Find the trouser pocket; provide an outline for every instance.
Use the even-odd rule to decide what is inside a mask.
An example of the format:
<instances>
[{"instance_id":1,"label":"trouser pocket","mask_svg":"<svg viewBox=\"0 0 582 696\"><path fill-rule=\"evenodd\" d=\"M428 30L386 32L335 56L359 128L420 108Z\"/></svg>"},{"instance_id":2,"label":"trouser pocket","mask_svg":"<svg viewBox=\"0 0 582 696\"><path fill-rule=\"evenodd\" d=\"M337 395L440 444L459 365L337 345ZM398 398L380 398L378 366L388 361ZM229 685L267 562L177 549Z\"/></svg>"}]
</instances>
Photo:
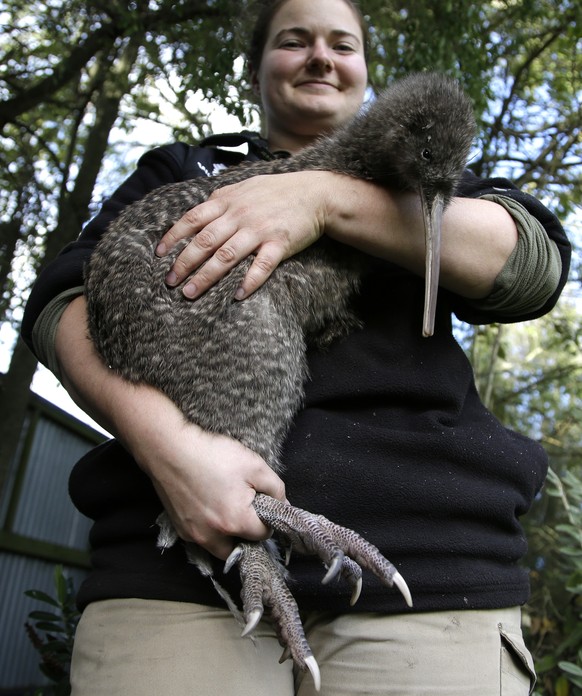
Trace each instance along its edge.
<instances>
[{"instance_id":1,"label":"trouser pocket","mask_svg":"<svg viewBox=\"0 0 582 696\"><path fill-rule=\"evenodd\" d=\"M500 661L501 670L500 679L500 696L524 696L532 693L536 682L536 677L533 659L523 640L521 629L511 626L499 624L500 639L501 643L500 648L501 652Z\"/></svg>"}]
</instances>

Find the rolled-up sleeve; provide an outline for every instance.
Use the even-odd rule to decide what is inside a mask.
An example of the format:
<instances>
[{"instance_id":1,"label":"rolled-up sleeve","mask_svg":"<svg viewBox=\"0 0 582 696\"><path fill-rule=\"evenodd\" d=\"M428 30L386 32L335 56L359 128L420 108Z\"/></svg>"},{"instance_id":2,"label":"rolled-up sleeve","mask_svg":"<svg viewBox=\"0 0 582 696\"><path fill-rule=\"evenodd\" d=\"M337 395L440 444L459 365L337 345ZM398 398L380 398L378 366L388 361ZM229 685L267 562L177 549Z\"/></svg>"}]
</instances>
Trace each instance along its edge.
<instances>
[{"instance_id":1,"label":"rolled-up sleeve","mask_svg":"<svg viewBox=\"0 0 582 696\"><path fill-rule=\"evenodd\" d=\"M517 201L498 195L485 195L483 199L490 200L502 206L510 213L517 227L518 237L516 246L502 270L496 278L492 292L485 298L469 302L475 308L494 313L507 320L540 310L554 294L559 285L562 272L562 260L556 243L550 239L540 221L535 218Z\"/></svg>"},{"instance_id":2,"label":"rolled-up sleeve","mask_svg":"<svg viewBox=\"0 0 582 696\"><path fill-rule=\"evenodd\" d=\"M504 207L512 217L517 227L518 237L516 246L494 283L492 291L487 297L478 300L456 297L452 299L452 308L458 318L471 324L483 324L499 322L510 323L538 318L551 310L555 305L568 279L571 256L571 246L562 226L554 214L536 198L516 188L511 182L503 178L481 179L468 170L464 176L458 192L460 196L490 200Z\"/></svg>"}]
</instances>

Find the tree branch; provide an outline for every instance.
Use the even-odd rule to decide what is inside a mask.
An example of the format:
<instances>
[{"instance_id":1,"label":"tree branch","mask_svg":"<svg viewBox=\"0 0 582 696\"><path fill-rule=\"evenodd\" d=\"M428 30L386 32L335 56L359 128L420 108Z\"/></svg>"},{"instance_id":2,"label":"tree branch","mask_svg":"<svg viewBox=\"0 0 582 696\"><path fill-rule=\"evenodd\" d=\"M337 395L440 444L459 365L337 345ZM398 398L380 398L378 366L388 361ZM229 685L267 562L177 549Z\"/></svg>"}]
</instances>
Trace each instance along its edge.
<instances>
[{"instance_id":1,"label":"tree branch","mask_svg":"<svg viewBox=\"0 0 582 696\"><path fill-rule=\"evenodd\" d=\"M46 99L47 95L52 95L60 89L81 72L82 69L97 52L111 46L119 31L110 25L105 25L89 36L85 42L73 48L70 54L57 65L51 74L20 94L0 103L0 132L8 122L12 122L21 114L35 107Z\"/></svg>"},{"instance_id":2,"label":"tree branch","mask_svg":"<svg viewBox=\"0 0 582 696\"><path fill-rule=\"evenodd\" d=\"M108 51L115 41L124 36L130 37L135 32L141 33L154 30L171 22L174 27L194 19L222 16L222 11L207 6L203 0L179 4L169 1L163 4L157 11L142 16L138 13L125 14L125 21L108 22L97 29L82 43L74 47L68 55L60 61L51 74L14 97L0 102L0 133L6 124L12 122L21 114L35 107L54 94L78 75L86 64L100 51Z\"/></svg>"}]
</instances>

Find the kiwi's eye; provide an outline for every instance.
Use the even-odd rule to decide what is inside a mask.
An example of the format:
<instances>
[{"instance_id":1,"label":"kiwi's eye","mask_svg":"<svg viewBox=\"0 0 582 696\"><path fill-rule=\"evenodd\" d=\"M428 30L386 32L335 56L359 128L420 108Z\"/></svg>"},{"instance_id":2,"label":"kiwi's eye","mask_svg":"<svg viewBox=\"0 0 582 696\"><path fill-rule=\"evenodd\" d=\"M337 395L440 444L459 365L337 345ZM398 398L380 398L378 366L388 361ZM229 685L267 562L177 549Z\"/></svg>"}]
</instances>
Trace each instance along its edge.
<instances>
[{"instance_id":1,"label":"kiwi's eye","mask_svg":"<svg viewBox=\"0 0 582 696\"><path fill-rule=\"evenodd\" d=\"M422 155L423 159L430 161L432 160L432 152L428 148L423 150Z\"/></svg>"}]
</instances>

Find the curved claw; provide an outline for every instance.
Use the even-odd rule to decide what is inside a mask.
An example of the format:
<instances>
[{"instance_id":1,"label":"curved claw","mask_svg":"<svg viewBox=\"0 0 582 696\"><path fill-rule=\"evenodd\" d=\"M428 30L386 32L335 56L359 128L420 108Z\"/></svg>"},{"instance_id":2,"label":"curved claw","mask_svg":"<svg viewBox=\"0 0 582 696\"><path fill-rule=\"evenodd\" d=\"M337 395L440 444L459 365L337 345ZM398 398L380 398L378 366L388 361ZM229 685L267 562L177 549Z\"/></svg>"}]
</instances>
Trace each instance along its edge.
<instances>
[{"instance_id":1,"label":"curved claw","mask_svg":"<svg viewBox=\"0 0 582 696\"><path fill-rule=\"evenodd\" d=\"M400 591L409 607L413 606L412 596L406 582L400 573L396 572L392 579L394 584Z\"/></svg>"},{"instance_id":2,"label":"curved claw","mask_svg":"<svg viewBox=\"0 0 582 696\"><path fill-rule=\"evenodd\" d=\"M245 627L241 634L241 637L245 637L255 629L262 617L263 612L257 609L250 612L250 613Z\"/></svg>"},{"instance_id":3,"label":"curved claw","mask_svg":"<svg viewBox=\"0 0 582 696\"><path fill-rule=\"evenodd\" d=\"M224 574L228 573L231 569L239 560L243 553L243 549L241 545L237 545L239 546L235 547L226 560L225 563L223 572Z\"/></svg>"},{"instance_id":4,"label":"curved claw","mask_svg":"<svg viewBox=\"0 0 582 696\"><path fill-rule=\"evenodd\" d=\"M317 662L313 656L305 658L305 663L311 674L314 682L315 691L319 692L321 685L321 677L319 668Z\"/></svg>"},{"instance_id":5,"label":"curved claw","mask_svg":"<svg viewBox=\"0 0 582 696\"><path fill-rule=\"evenodd\" d=\"M334 556L331 564L325 576L322 581L322 584L326 584L336 577L340 571L342 567L344 555L340 550Z\"/></svg>"},{"instance_id":6,"label":"curved claw","mask_svg":"<svg viewBox=\"0 0 582 696\"><path fill-rule=\"evenodd\" d=\"M356 582L353 588L352 595L350 599L350 606L354 606L358 600L360 596L363 584L361 576Z\"/></svg>"}]
</instances>

